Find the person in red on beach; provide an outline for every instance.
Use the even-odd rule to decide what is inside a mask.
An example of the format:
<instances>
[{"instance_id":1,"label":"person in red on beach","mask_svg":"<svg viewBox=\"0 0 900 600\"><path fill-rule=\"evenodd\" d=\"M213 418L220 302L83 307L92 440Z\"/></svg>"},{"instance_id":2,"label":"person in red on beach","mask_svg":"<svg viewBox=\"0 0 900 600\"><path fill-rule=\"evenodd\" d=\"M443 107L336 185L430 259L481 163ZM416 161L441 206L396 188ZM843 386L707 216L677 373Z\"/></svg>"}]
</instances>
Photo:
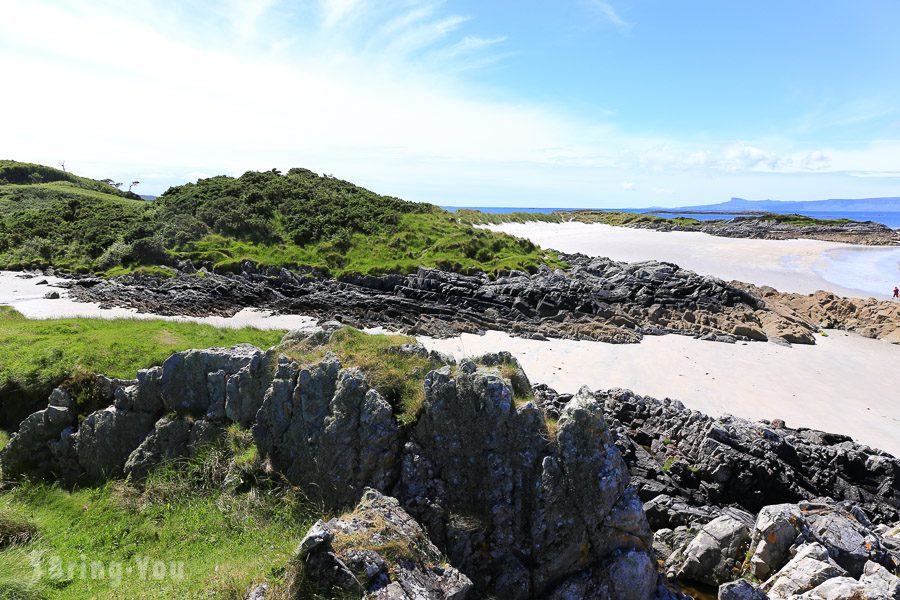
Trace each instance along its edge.
<instances>
[{"instance_id":1,"label":"person in red on beach","mask_svg":"<svg viewBox=\"0 0 900 600\"><path fill-rule=\"evenodd\" d=\"M893 298L896 299L900 299L900 287L899 289L896 285L895 288L893 290Z\"/></svg>"}]
</instances>

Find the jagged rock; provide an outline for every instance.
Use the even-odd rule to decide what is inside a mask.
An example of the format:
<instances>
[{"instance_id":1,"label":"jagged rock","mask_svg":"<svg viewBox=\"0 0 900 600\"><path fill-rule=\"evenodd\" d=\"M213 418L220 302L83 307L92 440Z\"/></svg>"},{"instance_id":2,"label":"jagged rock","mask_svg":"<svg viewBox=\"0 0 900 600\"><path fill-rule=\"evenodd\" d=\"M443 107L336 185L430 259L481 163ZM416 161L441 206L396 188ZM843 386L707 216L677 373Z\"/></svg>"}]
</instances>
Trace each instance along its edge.
<instances>
[{"instance_id":1,"label":"jagged rock","mask_svg":"<svg viewBox=\"0 0 900 600\"><path fill-rule=\"evenodd\" d=\"M830 579L846 576L846 572L830 558L827 548L817 543L811 543L800 548L795 555L783 568L764 584L763 589L767 591L773 599L789 598L809 591Z\"/></svg>"},{"instance_id":2,"label":"jagged rock","mask_svg":"<svg viewBox=\"0 0 900 600\"><path fill-rule=\"evenodd\" d=\"M889 600L900 600L900 577L892 573L882 566L873 562L868 562L865 566L859 581L864 586L868 594L872 595L872 600L880 596Z\"/></svg>"},{"instance_id":3,"label":"jagged rock","mask_svg":"<svg viewBox=\"0 0 900 600\"><path fill-rule=\"evenodd\" d=\"M626 390L614 389L602 393L607 422L616 434L616 443L633 473L633 483L642 498L664 493L690 506L720 506L734 504L754 513L765 506L820 497L832 498L849 509L856 504L875 523L892 523L900 520L900 460L880 451L855 443L846 436L804 429L794 429L727 416L715 418L687 409L681 402L638 396ZM670 527L688 523L666 522L664 511L647 509L654 527Z\"/></svg>"},{"instance_id":4,"label":"jagged rock","mask_svg":"<svg viewBox=\"0 0 900 600\"><path fill-rule=\"evenodd\" d=\"M400 434L390 406L375 390L371 390L359 369L343 369L334 354L329 354L320 364L304 369L283 359L279 361L275 377L266 393L252 430L261 455L271 458L274 465L294 483L312 486L329 505L337 507L355 503L365 486L385 491L395 479L400 446Z\"/></svg>"},{"instance_id":5,"label":"jagged rock","mask_svg":"<svg viewBox=\"0 0 900 600\"><path fill-rule=\"evenodd\" d=\"M208 374L222 371L228 377L245 369L243 386L254 385L250 380L254 377L266 379L267 363L271 355L249 344L239 344L229 349L221 348L214 348L203 350L191 350L173 354L164 362L160 370L147 370L144 377L155 380L149 387L155 387L166 410L181 411L197 415L206 415L212 402L208 385ZM231 409L236 414L243 415L248 411L236 406ZM266 389L267 381L258 381L257 388ZM239 392L235 401L241 400Z\"/></svg>"},{"instance_id":6,"label":"jagged rock","mask_svg":"<svg viewBox=\"0 0 900 600\"><path fill-rule=\"evenodd\" d=\"M704 506L691 506L686 502L664 494L660 494L645 503L643 507L651 527L658 529L669 527L698 527L714 519L719 512L718 507Z\"/></svg>"},{"instance_id":7,"label":"jagged rock","mask_svg":"<svg viewBox=\"0 0 900 600\"><path fill-rule=\"evenodd\" d=\"M455 568L445 565L441 553L431 542L419 524L401 508L397 500L368 488L352 513L328 522L319 521L311 528L298 547L297 559L305 565L307 575L317 584L360 594L367 600L464 600L472 589L472 582Z\"/></svg>"},{"instance_id":8,"label":"jagged rock","mask_svg":"<svg viewBox=\"0 0 900 600\"><path fill-rule=\"evenodd\" d=\"M164 417L155 424L154 429L129 456L124 467L125 474L137 479L143 479L151 469L159 464L164 460L180 456L186 453L192 438L192 429L204 421L198 421L192 424L185 419Z\"/></svg>"},{"instance_id":9,"label":"jagged rock","mask_svg":"<svg viewBox=\"0 0 900 600\"><path fill-rule=\"evenodd\" d=\"M746 580L741 579L732 582L726 583L720 586L718 590L718 600L769 600L769 596L764 592Z\"/></svg>"},{"instance_id":10,"label":"jagged rock","mask_svg":"<svg viewBox=\"0 0 900 600\"><path fill-rule=\"evenodd\" d=\"M787 504L782 504L764 507L757 517L752 536L751 547L755 549L750 559L750 565L753 575L758 579L763 580L779 569L787 562L791 549L801 535L803 523L799 508L795 505Z\"/></svg>"},{"instance_id":11,"label":"jagged rock","mask_svg":"<svg viewBox=\"0 0 900 600\"><path fill-rule=\"evenodd\" d=\"M480 588L507 599L545 595L583 593L586 598L601 598L612 589L617 597L649 599L657 587L651 548L651 535L639 501L629 486L623 461L611 443L599 403L587 389L565 406L554 434L549 432L542 413L533 402L514 403L512 389L494 372L463 361L455 373L447 367L426 376L424 407L404 449L400 482L395 492L407 510L421 521L439 546L446 549L451 562L472 578Z\"/></svg>"},{"instance_id":12,"label":"jagged rock","mask_svg":"<svg viewBox=\"0 0 900 600\"><path fill-rule=\"evenodd\" d=\"M682 550L675 552L665 565L669 578L690 580L716 586L734 579L740 575L742 562L749 546L754 519L752 515L736 509L729 509L723 514L703 526L697 534Z\"/></svg>"},{"instance_id":13,"label":"jagged rock","mask_svg":"<svg viewBox=\"0 0 900 600\"><path fill-rule=\"evenodd\" d=\"M664 528L659 529L654 532L653 543L654 554L658 561L665 562L677 550L685 548L690 541L696 536L698 530L689 528L685 526L679 526L674 529Z\"/></svg>"}]
</instances>

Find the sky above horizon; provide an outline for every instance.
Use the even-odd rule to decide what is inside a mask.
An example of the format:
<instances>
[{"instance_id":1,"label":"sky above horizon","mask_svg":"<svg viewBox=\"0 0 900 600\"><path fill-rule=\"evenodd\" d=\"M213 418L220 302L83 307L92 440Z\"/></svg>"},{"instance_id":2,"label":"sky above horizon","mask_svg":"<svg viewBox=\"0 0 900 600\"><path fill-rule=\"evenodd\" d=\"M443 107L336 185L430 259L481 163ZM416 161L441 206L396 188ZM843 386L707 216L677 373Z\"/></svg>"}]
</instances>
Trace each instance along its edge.
<instances>
[{"instance_id":1,"label":"sky above horizon","mask_svg":"<svg viewBox=\"0 0 900 600\"><path fill-rule=\"evenodd\" d=\"M753 2L630 0L493 1L368 0L222 1L4 0L0 30L0 65L6 85L0 103L6 117L0 139L0 157L56 165L87 176L141 182L134 190L149 195L200 177L299 166L344 178L382 193L444 205L473 206L608 207L674 206L725 201L734 196L753 199L803 200L900 195L900 3L893 0L757 0Z\"/></svg>"}]
</instances>

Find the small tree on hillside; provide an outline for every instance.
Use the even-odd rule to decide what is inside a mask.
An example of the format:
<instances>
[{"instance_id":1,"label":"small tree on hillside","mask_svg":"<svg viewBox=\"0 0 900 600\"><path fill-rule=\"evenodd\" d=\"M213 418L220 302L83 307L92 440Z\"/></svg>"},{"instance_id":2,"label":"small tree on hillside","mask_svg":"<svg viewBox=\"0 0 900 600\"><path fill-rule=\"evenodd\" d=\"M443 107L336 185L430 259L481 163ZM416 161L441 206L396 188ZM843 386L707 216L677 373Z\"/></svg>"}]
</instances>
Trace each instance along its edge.
<instances>
[{"instance_id":1,"label":"small tree on hillside","mask_svg":"<svg viewBox=\"0 0 900 600\"><path fill-rule=\"evenodd\" d=\"M129 184L128 192L131 192L133 187L138 185L141 183L138 181L132 181L130 185Z\"/></svg>"}]
</instances>

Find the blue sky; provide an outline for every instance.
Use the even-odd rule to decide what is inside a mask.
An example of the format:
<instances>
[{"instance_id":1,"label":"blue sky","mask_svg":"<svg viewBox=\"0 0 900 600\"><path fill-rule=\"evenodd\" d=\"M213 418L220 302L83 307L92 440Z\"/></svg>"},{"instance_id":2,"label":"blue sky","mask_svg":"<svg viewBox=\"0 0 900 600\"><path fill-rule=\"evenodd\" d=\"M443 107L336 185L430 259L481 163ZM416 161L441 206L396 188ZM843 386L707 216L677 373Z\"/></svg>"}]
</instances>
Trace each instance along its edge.
<instances>
[{"instance_id":1,"label":"blue sky","mask_svg":"<svg viewBox=\"0 0 900 600\"><path fill-rule=\"evenodd\" d=\"M670 206L744 198L803 199L900 195L900 37L893 30L900 21L900 3L893 0L851 2L831 0L729 2L648 0L473 1L387 0L205 1L5 0L0 28L0 64L13 92L0 94L0 107L9 118L0 137L0 156L54 164L65 159L68 168L94 177L141 181L138 191L155 194L174 184L214 174L302 166L354 181L383 193L442 204L501 206Z\"/></svg>"}]
</instances>

